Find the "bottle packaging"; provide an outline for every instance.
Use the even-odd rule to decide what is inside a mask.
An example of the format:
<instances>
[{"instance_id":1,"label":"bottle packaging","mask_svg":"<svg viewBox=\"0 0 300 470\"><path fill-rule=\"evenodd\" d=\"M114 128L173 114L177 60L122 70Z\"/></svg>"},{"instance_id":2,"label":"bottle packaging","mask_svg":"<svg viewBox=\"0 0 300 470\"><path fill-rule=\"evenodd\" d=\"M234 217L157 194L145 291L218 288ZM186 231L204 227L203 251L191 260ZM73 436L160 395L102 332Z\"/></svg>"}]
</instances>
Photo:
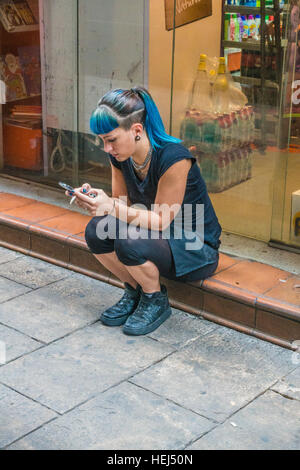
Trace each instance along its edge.
<instances>
[{"instance_id":1,"label":"bottle packaging","mask_svg":"<svg viewBox=\"0 0 300 470\"><path fill-rule=\"evenodd\" d=\"M238 39L236 39L240 42L241 42L243 38L244 28L244 24L242 18L240 14L238 14L237 17L238 17L239 31Z\"/></svg>"},{"instance_id":2,"label":"bottle packaging","mask_svg":"<svg viewBox=\"0 0 300 470\"><path fill-rule=\"evenodd\" d=\"M230 40L230 14L226 13L225 15L224 26L224 40Z\"/></svg>"},{"instance_id":3,"label":"bottle packaging","mask_svg":"<svg viewBox=\"0 0 300 470\"><path fill-rule=\"evenodd\" d=\"M256 15L255 18L256 29L255 30L254 39L258 40L260 37L260 26L261 22L260 15Z\"/></svg>"},{"instance_id":4,"label":"bottle packaging","mask_svg":"<svg viewBox=\"0 0 300 470\"><path fill-rule=\"evenodd\" d=\"M249 31L248 22L246 16L241 16L241 18L243 22L243 34L242 38L243 40L247 40L249 35Z\"/></svg>"},{"instance_id":5,"label":"bottle packaging","mask_svg":"<svg viewBox=\"0 0 300 470\"><path fill-rule=\"evenodd\" d=\"M256 26L256 24L253 15L249 15L248 20L248 26L249 34L249 38L253 39L255 34Z\"/></svg>"},{"instance_id":6,"label":"bottle packaging","mask_svg":"<svg viewBox=\"0 0 300 470\"><path fill-rule=\"evenodd\" d=\"M233 40L238 41L239 41L239 30L240 28L238 19L238 15L236 14L234 14L235 31L235 39Z\"/></svg>"},{"instance_id":7,"label":"bottle packaging","mask_svg":"<svg viewBox=\"0 0 300 470\"><path fill-rule=\"evenodd\" d=\"M235 23L233 14L231 14L230 17L230 23L229 27L230 31L230 40L233 41L235 40Z\"/></svg>"}]
</instances>

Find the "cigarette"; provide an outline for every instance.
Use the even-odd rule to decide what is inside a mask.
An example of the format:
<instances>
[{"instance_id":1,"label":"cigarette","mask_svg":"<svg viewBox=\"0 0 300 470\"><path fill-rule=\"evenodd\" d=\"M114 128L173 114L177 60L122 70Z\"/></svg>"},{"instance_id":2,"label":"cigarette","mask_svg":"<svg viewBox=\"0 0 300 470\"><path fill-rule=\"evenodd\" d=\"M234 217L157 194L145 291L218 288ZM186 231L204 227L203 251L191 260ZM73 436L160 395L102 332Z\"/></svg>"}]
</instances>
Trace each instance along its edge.
<instances>
[{"instance_id":1,"label":"cigarette","mask_svg":"<svg viewBox=\"0 0 300 470\"><path fill-rule=\"evenodd\" d=\"M70 205L75 201L76 197L77 196L73 196L70 201Z\"/></svg>"}]
</instances>

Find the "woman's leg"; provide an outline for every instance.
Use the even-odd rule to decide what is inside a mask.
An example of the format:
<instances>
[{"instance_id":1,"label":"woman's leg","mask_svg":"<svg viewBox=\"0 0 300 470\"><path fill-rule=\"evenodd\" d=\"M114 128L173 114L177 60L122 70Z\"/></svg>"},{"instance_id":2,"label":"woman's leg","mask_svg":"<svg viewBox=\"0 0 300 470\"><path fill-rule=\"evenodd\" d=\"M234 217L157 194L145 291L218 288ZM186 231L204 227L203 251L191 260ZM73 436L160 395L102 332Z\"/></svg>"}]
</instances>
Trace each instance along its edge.
<instances>
[{"instance_id":1,"label":"woman's leg","mask_svg":"<svg viewBox=\"0 0 300 470\"><path fill-rule=\"evenodd\" d=\"M146 261L146 262L140 265L134 266L125 266L127 270L130 274L139 284L142 288L144 293L150 293L160 291L160 280L159 282L160 275L159 271L157 267L154 263L150 261Z\"/></svg>"},{"instance_id":2,"label":"woman's leg","mask_svg":"<svg viewBox=\"0 0 300 470\"><path fill-rule=\"evenodd\" d=\"M94 217L89 223L86 228L85 237L87 244L98 261L112 273L118 277L124 284L125 289L122 297L118 302L101 313L100 319L103 324L110 326L119 326L125 323L128 317L135 311L140 299L140 287L135 280L130 274L126 268L118 259L114 250L115 239L108 237L100 237L99 223L101 224L100 229L107 228L109 221L108 217Z\"/></svg>"},{"instance_id":3,"label":"woman's leg","mask_svg":"<svg viewBox=\"0 0 300 470\"><path fill-rule=\"evenodd\" d=\"M167 240L161 238L157 239L146 238L148 232L144 229L140 229L141 238L132 237L131 230L129 227L127 239L119 239L115 241L115 250L117 257L122 264L128 271L133 278L139 283L142 288L144 293L151 293L160 291L160 275L165 276L173 266L173 260L171 251Z\"/></svg>"},{"instance_id":4,"label":"woman's leg","mask_svg":"<svg viewBox=\"0 0 300 470\"><path fill-rule=\"evenodd\" d=\"M126 282L135 289L138 283L136 279L137 277L132 276L126 266L122 263L118 259L114 251L110 253L98 254L93 254L99 262L113 274L124 283Z\"/></svg>"},{"instance_id":5,"label":"woman's leg","mask_svg":"<svg viewBox=\"0 0 300 470\"><path fill-rule=\"evenodd\" d=\"M113 219L108 216L100 216L92 218L86 227L85 232L85 239L90 250L99 262L119 279L123 282L126 282L135 289L137 286L137 282L130 274L126 268L118 259L115 252L115 239L109 237L110 233L109 232L109 224L113 224ZM106 238L101 237L99 226L105 235L106 233Z\"/></svg>"}]
</instances>

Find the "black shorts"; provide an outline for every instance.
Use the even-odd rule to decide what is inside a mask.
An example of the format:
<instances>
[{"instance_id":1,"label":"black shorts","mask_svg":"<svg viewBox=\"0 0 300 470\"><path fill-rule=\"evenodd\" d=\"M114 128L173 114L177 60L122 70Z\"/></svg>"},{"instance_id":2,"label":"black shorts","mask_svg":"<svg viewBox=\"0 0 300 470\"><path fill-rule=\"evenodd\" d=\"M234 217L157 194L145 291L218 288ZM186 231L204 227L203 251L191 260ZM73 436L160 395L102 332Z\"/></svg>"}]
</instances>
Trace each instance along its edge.
<instances>
[{"instance_id":1,"label":"black shorts","mask_svg":"<svg viewBox=\"0 0 300 470\"><path fill-rule=\"evenodd\" d=\"M88 224L85 231L85 238L88 246L92 253L97 254L102 254L115 252L119 260L126 266L135 266L144 264L147 260L153 262L157 267L161 275L168 279L181 281L185 282L205 279L214 273L218 264L218 258L215 263L204 266L182 276L176 276L175 266L173 256L168 241L162 237L162 232L156 232L157 239L150 238L150 230L129 225L112 216L111 215L94 217Z\"/></svg>"}]
</instances>

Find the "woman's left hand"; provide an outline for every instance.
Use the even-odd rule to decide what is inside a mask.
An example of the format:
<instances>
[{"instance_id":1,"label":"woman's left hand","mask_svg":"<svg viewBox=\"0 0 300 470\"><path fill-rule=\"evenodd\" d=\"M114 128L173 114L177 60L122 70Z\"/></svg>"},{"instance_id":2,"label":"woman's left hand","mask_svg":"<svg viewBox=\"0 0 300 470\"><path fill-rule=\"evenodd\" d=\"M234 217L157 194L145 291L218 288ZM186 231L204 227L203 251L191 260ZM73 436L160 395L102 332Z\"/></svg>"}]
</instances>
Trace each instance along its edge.
<instances>
[{"instance_id":1,"label":"woman's left hand","mask_svg":"<svg viewBox=\"0 0 300 470\"><path fill-rule=\"evenodd\" d=\"M90 188L85 194L82 192L82 188L75 188L76 201L75 202L78 206L88 211L90 215L95 216L101 216L109 214L113 211L114 205L114 200L111 198L101 189ZM93 197L90 195L94 194L97 196Z\"/></svg>"}]
</instances>

